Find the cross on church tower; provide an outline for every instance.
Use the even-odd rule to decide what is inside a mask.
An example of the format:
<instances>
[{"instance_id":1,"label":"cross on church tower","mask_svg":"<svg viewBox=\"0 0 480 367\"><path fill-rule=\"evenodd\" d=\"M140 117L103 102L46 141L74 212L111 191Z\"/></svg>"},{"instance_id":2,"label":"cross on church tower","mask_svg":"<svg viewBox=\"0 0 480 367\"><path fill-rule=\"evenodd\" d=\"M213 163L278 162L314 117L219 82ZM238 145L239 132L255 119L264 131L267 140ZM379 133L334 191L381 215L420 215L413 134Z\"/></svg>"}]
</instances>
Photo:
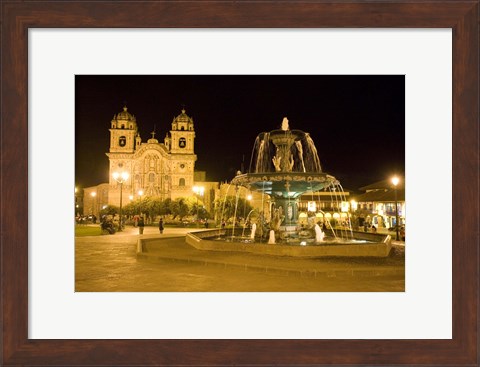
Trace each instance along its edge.
<instances>
[{"instance_id":1,"label":"cross on church tower","mask_svg":"<svg viewBox=\"0 0 480 367\"><path fill-rule=\"evenodd\" d=\"M154 125L154 128L152 132L151 131L152 137L153 140L156 133L155 131L156 129L156 125Z\"/></svg>"}]
</instances>

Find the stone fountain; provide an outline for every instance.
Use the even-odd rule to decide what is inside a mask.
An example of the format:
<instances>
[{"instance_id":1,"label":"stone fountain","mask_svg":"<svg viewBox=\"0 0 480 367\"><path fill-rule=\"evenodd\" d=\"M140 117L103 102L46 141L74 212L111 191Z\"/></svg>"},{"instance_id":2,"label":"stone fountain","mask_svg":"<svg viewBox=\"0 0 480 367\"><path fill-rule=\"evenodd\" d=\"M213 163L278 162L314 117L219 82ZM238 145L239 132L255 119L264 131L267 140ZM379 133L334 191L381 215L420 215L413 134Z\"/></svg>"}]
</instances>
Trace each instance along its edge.
<instances>
[{"instance_id":1,"label":"stone fountain","mask_svg":"<svg viewBox=\"0 0 480 367\"><path fill-rule=\"evenodd\" d=\"M303 131L290 129L288 119L284 117L280 129L262 133L257 136L248 173L238 173L230 184L237 186L243 186L252 191L256 191L269 196L272 203L271 213L269 223L268 239L262 239L258 243L255 236L256 224L250 237L237 236L232 229L228 235L224 228L186 234L186 242L200 250L249 252L280 256L314 257L333 256L387 257L391 248L391 237L387 235L354 232L350 229L348 238L338 238L332 227L329 234L324 233L317 223L312 223L311 238L304 237L302 233L310 231L298 231L298 206L301 195L307 192L314 192L331 188L342 188L336 178L322 171L316 148L309 134Z\"/></svg>"},{"instance_id":2,"label":"stone fountain","mask_svg":"<svg viewBox=\"0 0 480 367\"><path fill-rule=\"evenodd\" d=\"M239 174L232 180L232 184L243 186L253 191L261 192L268 195L274 203L274 210L271 222L271 229L289 232L295 231L298 224L298 203L302 194L308 191L319 191L339 183L334 177L322 171L316 148L309 134L299 130L290 130L288 119L284 118L280 129L259 134L256 140L251 164L250 173ZM279 224L275 211L280 210L281 220Z\"/></svg>"}]
</instances>

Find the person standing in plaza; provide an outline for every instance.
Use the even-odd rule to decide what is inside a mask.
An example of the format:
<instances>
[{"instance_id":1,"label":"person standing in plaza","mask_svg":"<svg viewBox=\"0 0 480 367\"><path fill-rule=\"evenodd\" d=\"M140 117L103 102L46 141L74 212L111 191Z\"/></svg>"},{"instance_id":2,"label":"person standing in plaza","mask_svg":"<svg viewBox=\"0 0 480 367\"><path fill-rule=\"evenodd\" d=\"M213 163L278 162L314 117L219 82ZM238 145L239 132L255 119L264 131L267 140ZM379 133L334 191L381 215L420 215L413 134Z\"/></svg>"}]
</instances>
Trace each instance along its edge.
<instances>
[{"instance_id":1,"label":"person standing in plaza","mask_svg":"<svg viewBox=\"0 0 480 367\"><path fill-rule=\"evenodd\" d=\"M163 220L164 219L160 218L159 223L159 228L160 234L163 234L164 227Z\"/></svg>"},{"instance_id":2,"label":"person standing in plaza","mask_svg":"<svg viewBox=\"0 0 480 367\"><path fill-rule=\"evenodd\" d=\"M139 234L143 234L144 230L144 225L145 225L144 221L143 216L140 216L139 221L138 219Z\"/></svg>"}]
</instances>

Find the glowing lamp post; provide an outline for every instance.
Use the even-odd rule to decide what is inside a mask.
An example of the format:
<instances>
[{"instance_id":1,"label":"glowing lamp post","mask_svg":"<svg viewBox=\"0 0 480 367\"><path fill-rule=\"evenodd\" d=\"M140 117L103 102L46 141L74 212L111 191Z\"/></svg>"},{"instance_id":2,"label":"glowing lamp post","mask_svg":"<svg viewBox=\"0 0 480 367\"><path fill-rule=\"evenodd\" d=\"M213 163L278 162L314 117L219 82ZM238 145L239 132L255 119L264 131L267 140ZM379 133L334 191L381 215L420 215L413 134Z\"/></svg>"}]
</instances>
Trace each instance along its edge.
<instances>
[{"instance_id":1,"label":"glowing lamp post","mask_svg":"<svg viewBox=\"0 0 480 367\"><path fill-rule=\"evenodd\" d=\"M249 205L252 199L252 195L250 194L249 193L246 197L246 200L244 204L245 204L244 207L244 213L243 215L245 223L246 223L246 217L245 219L246 212L247 202Z\"/></svg>"},{"instance_id":2,"label":"glowing lamp post","mask_svg":"<svg viewBox=\"0 0 480 367\"><path fill-rule=\"evenodd\" d=\"M96 209L96 204L95 206L96 202L95 201L97 193L95 192L91 192L90 194L92 198L92 204L91 209L92 215L95 215Z\"/></svg>"},{"instance_id":3,"label":"glowing lamp post","mask_svg":"<svg viewBox=\"0 0 480 367\"><path fill-rule=\"evenodd\" d=\"M124 172L118 173L120 172L114 172L112 175L115 181L120 184L120 203L119 214L120 220L118 232L122 231L122 199L123 183L128 180L129 176L128 172L122 171Z\"/></svg>"},{"instance_id":4,"label":"glowing lamp post","mask_svg":"<svg viewBox=\"0 0 480 367\"><path fill-rule=\"evenodd\" d=\"M79 188L75 187L75 215L79 215L79 208L78 199L77 192L78 194L78 189Z\"/></svg>"},{"instance_id":5,"label":"glowing lamp post","mask_svg":"<svg viewBox=\"0 0 480 367\"><path fill-rule=\"evenodd\" d=\"M391 181L394 187L395 202L395 206L396 226L396 239L398 242L399 238L399 224L398 209L397 190L397 186L399 182L399 178L395 176L395 177L392 178Z\"/></svg>"},{"instance_id":6,"label":"glowing lamp post","mask_svg":"<svg viewBox=\"0 0 480 367\"><path fill-rule=\"evenodd\" d=\"M357 203L356 201L352 199L350 202L350 229L352 226L352 219L357 209ZM355 227L356 229L356 225L355 223ZM356 221L355 222L356 224Z\"/></svg>"},{"instance_id":7,"label":"glowing lamp post","mask_svg":"<svg viewBox=\"0 0 480 367\"><path fill-rule=\"evenodd\" d=\"M192 189L193 191L196 195L197 203L196 208L196 212L197 224L198 226L198 211L199 213L198 206L198 196L203 196L204 194L204 187L200 186L193 186Z\"/></svg>"},{"instance_id":8,"label":"glowing lamp post","mask_svg":"<svg viewBox=\"0 0 480 367\"><path fill-rule=\"evenodd\" d=\"M139 190L138 193L139 199L140 197L139 201L139 205L140 215L142 215L142 200L144 193L144 191L143 190Z\"/></svg>"}]
</instances>

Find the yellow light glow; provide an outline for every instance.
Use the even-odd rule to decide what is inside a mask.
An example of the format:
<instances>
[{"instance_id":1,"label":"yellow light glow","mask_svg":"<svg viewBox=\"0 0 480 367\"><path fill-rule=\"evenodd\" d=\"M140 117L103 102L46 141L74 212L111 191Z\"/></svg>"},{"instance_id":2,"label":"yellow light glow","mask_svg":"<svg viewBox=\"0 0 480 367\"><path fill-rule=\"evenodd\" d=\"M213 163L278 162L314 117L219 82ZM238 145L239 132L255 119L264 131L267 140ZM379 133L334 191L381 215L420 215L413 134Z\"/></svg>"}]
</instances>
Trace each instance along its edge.
<instances>
[{"instance_id":1,"label":"yellow light glow","mask_svg":"<svg viewBox=\"0 0 480 367\"><path fill-rule=\"evenodd\" d=\"M397 176L393 176L395 177L392 177L391 181L394 186L397 186L400 180L399 179Z\"/></svg>"},{"instance_id":2,"label":"yellow light glow","mask_svg":"<svg viewBox=\"0 0 480 367\"><path fill-rule=\"evenodd\" d=\"M93 197L96 197L97 193L95 192L91 192L91 194L89 194Z\"/></svg>"},{"instance_id":3,"label":"yellow light glow","mask_svg":"<svg viewBox=\"0 0 480 367\"><path fill-rule=\"evenodd\" d=\"M143 190L139 190L138 193L139 196L142 196L144 194Z\"/></svg>"},{"instance_id":4,"label":"yellow light glow","mask_svg":"<svg viewBox=\"0 0 480 367\"><path fill-rule=\"evenodd\" d=\"M252 200L252 195L250 194L248 195L247 196L247 200L250 200L248 201Z\"/></svg>"},{"instance_id":5,"label":"yellow light glow","mask_svg":"<svg viewBox=\"0 0 480 367\"><path fill-rule=\"evenodd\" d=\"M122 173L117 172L113 172L112 175L112 176L117 182L122 183L129 179L129 173L125 171L120 172Z\"/></svg>"},{"instance_id":6,"label":"yellow light glow","mask_svg":"<svg viewBox=\"0 0 480 367\"><path fill-rule=\"evenodd\" d=\"M204 193L205 188L201 186L193 186L192 189L195 194L202 196Z\"/></svg>"}]
</instances>

